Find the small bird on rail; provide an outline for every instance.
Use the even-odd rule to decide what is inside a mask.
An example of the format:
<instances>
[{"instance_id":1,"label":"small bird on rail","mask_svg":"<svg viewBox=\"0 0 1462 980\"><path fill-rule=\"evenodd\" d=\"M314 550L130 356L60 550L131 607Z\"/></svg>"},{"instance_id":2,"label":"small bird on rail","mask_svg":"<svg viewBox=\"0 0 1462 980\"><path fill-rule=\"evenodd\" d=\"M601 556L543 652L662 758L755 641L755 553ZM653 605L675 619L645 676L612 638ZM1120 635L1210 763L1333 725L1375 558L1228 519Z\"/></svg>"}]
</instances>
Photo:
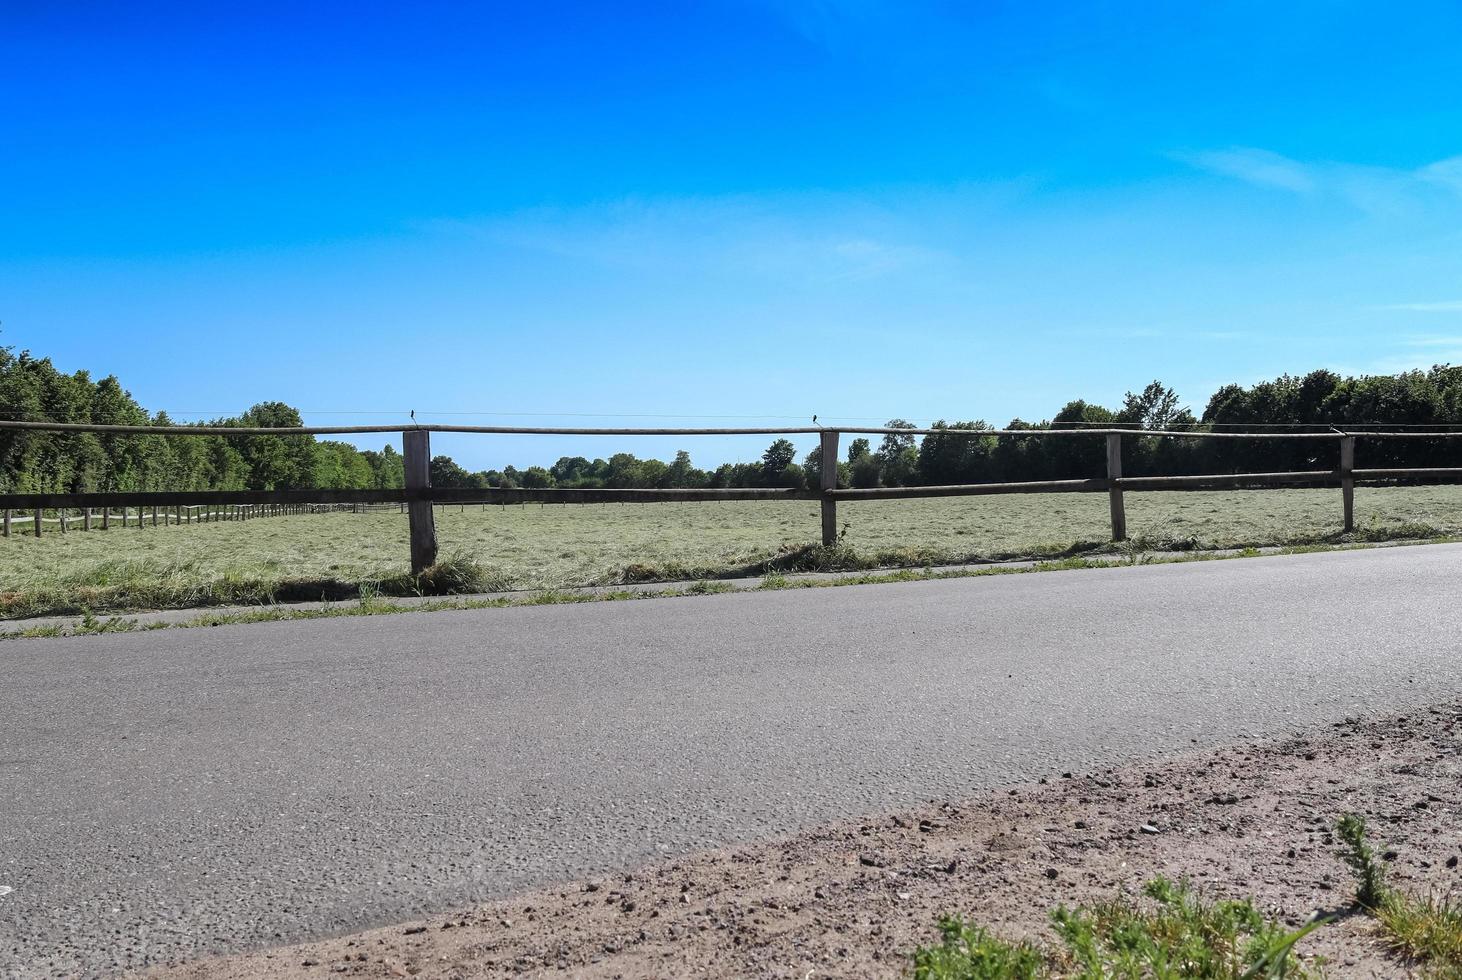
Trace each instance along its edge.
<instances>
[{"instance_id":1,"label":"small bird on rail","mask_svg":"<svg viewBox=\"0 0 1462 980\"><path fill-rule=\"evenodd\" d=\"M816 425L818 417L815 413L812 417L812 423Z\"/></svg>"}]
</instances>

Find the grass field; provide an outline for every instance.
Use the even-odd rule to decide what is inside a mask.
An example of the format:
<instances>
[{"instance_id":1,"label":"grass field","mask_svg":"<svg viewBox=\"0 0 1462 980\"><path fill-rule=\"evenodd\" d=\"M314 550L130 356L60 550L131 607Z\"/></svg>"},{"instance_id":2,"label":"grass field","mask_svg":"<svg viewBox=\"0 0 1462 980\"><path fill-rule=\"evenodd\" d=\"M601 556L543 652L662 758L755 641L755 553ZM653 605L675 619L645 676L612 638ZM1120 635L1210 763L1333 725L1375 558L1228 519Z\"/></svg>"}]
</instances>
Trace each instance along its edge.
<instances>
[{"instance_id":1,"label":"grass field","mask_svg":"<svg viewBox=\"0 0 1462 980\"><path fill-rule=\"evenodd\" d=\"M257 602L346 594L362 583L401 578L406 569L406 517L395 512L341 513L259 519L247 522L48 533L39 539L20 533L0 542L0 614L9 617L49 612ZM483 569L475 585L484 588L542 588L762 573L783 564L793 566L820 534L816 502L778 502L451 507L438 510L437 525L442 557L468 557ZM845 533L834 560L839 567L916 566L1016 557L1064 555L1109 547L1106 494L1050 494L841 503L838 516ZM1128 527L1137 548L1196 549L1339 541L1340 496L1337 490L1294 490L1128 493ZM1438 537L1462 531L1462 487L1358 488L1358 538Z\"/></svg>"}]
</instances>

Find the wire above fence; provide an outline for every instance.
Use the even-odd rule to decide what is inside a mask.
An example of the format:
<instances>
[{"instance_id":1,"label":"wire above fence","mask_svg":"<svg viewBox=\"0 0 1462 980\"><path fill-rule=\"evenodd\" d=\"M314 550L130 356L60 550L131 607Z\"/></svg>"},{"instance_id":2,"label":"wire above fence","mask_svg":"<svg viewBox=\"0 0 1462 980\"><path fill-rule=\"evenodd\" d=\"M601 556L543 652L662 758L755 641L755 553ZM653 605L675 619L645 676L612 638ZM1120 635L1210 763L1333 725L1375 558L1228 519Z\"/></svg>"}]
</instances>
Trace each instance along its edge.
<instances>
[{"instance_id":1,"label":"wire above fence","mask_svg":"<svg viewBox=\"0 0 1462 980\"><path fill-rule=\"evenodd\" d=\"M1099 428L978 429L949 427L919 428L835 426L732 428L628 428L473 426L438 424L407 425L264 427L116 425L38 421L0 420L0 430L19 430L150 436L275 436L354 435L417 432L517 435L557 435L626 437L649 436L710 436L818 434L833 432L860 435L951 436L962 437L1125 436L1171 438L1323 440L1334 441L1346 438L1389 439L1433 439L1462 438L1462 431L1343 431L1339 429L1328 432L1224 432L1201 429L1169 430L1111 427Z\"/></svg>"}]
</instances>

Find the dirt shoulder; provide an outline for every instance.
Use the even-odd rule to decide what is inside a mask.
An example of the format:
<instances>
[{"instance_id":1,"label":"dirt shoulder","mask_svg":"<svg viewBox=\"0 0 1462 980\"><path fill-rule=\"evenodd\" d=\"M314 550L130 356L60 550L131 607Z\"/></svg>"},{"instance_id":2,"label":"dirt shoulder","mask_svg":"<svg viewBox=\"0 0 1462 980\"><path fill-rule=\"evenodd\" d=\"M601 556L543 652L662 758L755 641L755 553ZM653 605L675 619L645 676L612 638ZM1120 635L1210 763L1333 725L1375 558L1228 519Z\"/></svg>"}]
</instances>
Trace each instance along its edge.
<instances>
[{"instance_id":1,"label":"dirt shoulder","mask_svg":"<svg viewBox=\"0 0 1462 980\"><path fill-rule=\"evenodd\" d=\"M1049 908L1137 891L1151 876L1187 877L1210 897L1245 897L1296 926L1318 911L1339 916L1300 944L1301 953L1326 957L1329 976L1406 976L1407 966L1387 954L1371 921L1350 911L1351 879L1336 857L1331 830L1343 811L1363 813L1396 886L1462 895L1462 705L1442 705L1397 718L1356 720L1285 741L1257 743L1115 770L1068 774L956 804L939 804L865 821L833 825L780 840L710 852L404 924L335 939L152 970L151 979L359 977L475 978L505 975L594 977L867 977L899 975L911 947L931 941L939 914L959 911L1007 937L1044 936Z\"/></svg>"}]
</instances>

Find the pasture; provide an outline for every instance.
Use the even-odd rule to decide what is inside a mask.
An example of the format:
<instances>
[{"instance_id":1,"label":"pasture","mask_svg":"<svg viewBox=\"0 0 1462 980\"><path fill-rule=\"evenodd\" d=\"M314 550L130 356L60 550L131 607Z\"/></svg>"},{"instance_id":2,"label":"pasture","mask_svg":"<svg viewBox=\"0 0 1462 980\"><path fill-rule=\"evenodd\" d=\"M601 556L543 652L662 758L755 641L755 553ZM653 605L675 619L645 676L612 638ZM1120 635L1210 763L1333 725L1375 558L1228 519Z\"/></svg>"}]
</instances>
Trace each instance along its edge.
<instances>
[{"instance_id":1,"label":"pasture","mask_svg":"<svg viewBox=\"0 0 1462 980\"><path fill-rule=\"evenodd\" d=\"M22 533L0 542L0 612L9 617L80 608L115 609L268 601L347 593L362 584L402 579L406 571L406 516L391 510L278 517L245 522L47 533L39 539ZM436 509L442 557L471 559L482 571L474 584L481 589L552 588L652 580L760 574L780 558L792 566L819 537L819 507L814 501L733 501L725 502L583 505L450 505ZM1110 548L1106 494L1088 493L843 502L839 509L840 546L829 564L839 567L953 564L1025 556L1051 556ZM1128 493L1130 547L1142 549L1199 549L1340 541L1339 495L1333 488ZM1462 533L1462 486L1358 488L1356 537L1371 540ZM812 567L830 562L814 554Z\"/></svg>"}]
</instances>

